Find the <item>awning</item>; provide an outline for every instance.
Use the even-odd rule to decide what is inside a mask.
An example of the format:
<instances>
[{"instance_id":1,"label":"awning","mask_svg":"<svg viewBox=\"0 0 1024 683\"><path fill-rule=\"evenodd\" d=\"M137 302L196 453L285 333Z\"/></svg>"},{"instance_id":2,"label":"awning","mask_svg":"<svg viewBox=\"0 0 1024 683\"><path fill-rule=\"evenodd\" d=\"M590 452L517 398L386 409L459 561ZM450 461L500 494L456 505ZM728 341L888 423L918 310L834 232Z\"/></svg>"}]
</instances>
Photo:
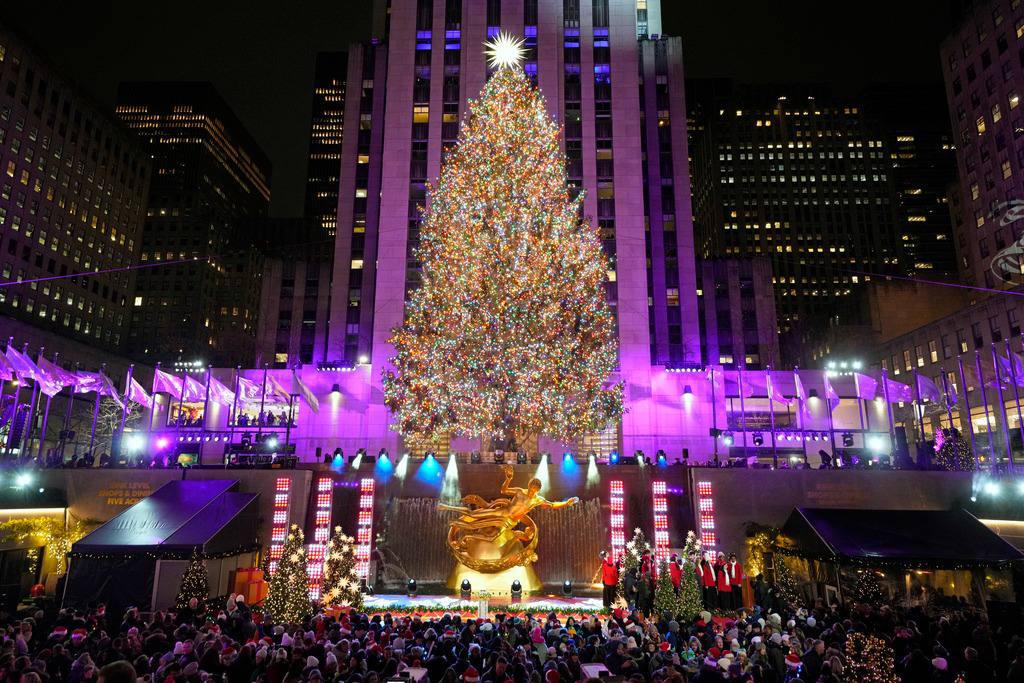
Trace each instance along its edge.
<instances>
[{"instance_id":1,"label":"awning","mask_svg":"<svg viewBox=\"0 0 1024 683\"><path fill-rule=\"evenodd\" d=\"M1024 554L998 536L967 511L962 509L946 511L867 510L811 508L796 508L783 527L783 535L794 543L790 551L799 556L835 562L842 565L881 566L896 566L910 568L964 568L1002 565L1024 558Z\"/></svg>"},{"instance_id":2,"label":"awning","mask_svg":"<svg viewBox=\"0 0 1024 683\"><path fill-rule=\"evenodd\" d=\"M197 550L207 556L229 554L251 550L257 546L256 530L258 526L258 494L234 492L239 482L232 480L176 480L167 483L156 491L73 544L71 555L149 554L153 556L184 557Z\"/></svg>"}]
</instances>

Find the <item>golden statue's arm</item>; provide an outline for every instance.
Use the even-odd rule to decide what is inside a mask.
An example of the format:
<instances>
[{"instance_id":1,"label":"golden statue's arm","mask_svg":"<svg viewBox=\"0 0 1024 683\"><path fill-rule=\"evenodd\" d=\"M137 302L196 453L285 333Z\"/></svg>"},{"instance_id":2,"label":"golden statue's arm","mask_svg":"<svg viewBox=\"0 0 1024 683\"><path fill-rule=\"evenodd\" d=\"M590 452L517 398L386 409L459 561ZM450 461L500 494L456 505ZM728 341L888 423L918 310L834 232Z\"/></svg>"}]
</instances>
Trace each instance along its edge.
<instances>
[{"instance_id":1,"label":"golden statue's arm","mask_svg":"<svg viewBox=\"0 0 1024 683\"><path fill-rule=\"evenodd\" d=\"M505 477L500 490L501 494L514 496L518 493L523 493L524 489L509 486L514 476L514 470L512 466L508 464L506 464L501 467Z\"/></svg>"},{"instance_id":2,"label":"golden statue's arm","mask_svg":"<svg viewBox=\"0 0 1024 683\"><path fill-rule=\"evenodd\" d=\"M575 497L562 501L550 501L540 496L536 497L540 500L539 505L543 507L548 507L554 509L559 509L573 505L579 502L579 498Z\"/></svg>"}]
</instances>

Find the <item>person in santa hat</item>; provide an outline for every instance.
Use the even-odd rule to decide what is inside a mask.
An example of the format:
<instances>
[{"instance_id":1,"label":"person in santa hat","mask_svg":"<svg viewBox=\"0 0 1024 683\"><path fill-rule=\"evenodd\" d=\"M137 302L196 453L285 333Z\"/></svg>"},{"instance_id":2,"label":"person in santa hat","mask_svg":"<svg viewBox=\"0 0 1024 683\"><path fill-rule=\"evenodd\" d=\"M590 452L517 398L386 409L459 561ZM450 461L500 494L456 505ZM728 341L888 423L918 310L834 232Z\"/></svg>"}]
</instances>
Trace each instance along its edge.
<instances>
[{"instance_id":1,"label":"person in santa hat","mask_svg":"<svg viewBox=\"0 0 1024 683\"><path fill-rule=\"evenodd\" d=\"M731 585L732 593L731 591L732 601L731 608L736 611L742 607L742 585L744 577L742 565L738 561L736 553L730 553L726 566L726 571Z\"/></svg>"},{"instance_id":2,"label":"person in santa hat","mask_svg":"<svg viewBox=\"0 0 1024 683\"><path fill-rule=\"evenodd\" d=\"M716 570L713 564L707 556L703 556L697 566L697 570L701 581L703 604L706 609L713 609L717 607L718 602L717 587Z\"/></svg>"},{"instance_id":3,"label":"person in santa hat","mask_svg":"<svg viewBox=\"0 0 1024 683\"><path fill-rule=\"evenodd\" d=\"M725 560L724 553L719 553L715 567L718 599L718 609L724 610L732 610L732 584L728 574Z\"/></svg>"},{"instance_id":4,"label":"person in santa hat","mask_svg":"<svg viewBox=\"0 0 1024 683\"><path fill-rule=\"evenodd\" d=\"M479 683L480 679L480 675L478 670L472 666L468 666L464 671L462 676L462 680L466 683Z\"/></svg>"}]
</instances>

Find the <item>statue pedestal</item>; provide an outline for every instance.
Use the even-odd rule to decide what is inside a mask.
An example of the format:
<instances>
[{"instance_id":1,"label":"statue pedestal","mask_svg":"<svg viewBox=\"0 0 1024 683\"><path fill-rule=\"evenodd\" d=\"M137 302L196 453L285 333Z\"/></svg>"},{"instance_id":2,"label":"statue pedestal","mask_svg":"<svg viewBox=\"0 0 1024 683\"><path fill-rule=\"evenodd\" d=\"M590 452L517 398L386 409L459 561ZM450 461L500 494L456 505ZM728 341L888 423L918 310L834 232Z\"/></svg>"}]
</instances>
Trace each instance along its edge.
<instances>
[{"instance_id":1,"label":"statue pedestal","mask_svg":"<svg viewBox=\"0 0 1024 683\"><path fill-rule=\"evenodd\" d=\"M449 575L448 588L459 592L463 580L469 579L473 591L485 590L493 594L510 594L512 581L520 580L524 594L541 590L541 583L534 570L532 564L514 566L496 573L486 573L474 570L458 562ZM477 541L470 543L466 550L468 556L480 560L496 560L523 552L522 542L503 534L495 542Z\"/></svg>"}]
</instances>

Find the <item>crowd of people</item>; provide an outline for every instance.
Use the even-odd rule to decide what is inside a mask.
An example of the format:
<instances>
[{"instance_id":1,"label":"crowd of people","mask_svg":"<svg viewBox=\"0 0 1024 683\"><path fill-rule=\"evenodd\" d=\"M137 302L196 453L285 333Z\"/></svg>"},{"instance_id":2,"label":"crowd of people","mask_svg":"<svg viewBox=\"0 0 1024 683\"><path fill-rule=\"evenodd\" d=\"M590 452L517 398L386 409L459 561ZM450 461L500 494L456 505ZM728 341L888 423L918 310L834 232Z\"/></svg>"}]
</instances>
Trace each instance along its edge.
<instances>
[{"instance_id":1,"label":"crowd of people","mask_svg":"<svg viewBox=\"0 0 1024 683\"><path fill-rule=\"evenodd\" d=\"M1024 639L991 627L985 613L963 605L940 616L888 607L810 605L770 610L757 606L712 614L708 609L691 619L667 613L649 615L622 606L601 614L495 614L484 620L451 614L424 616L342 612L336 616L316 615L297 623L280 623L235 595L208 607L193 600L186 608L144 615L135 607L114 615L101 605L89 610L39 610L29 615L0 615L4 636L0 651L0 680L18 683L199 683L222 680L231 683L304 683L308 681L368 683L402 680L442 683L594 683L609 675L633 683L718 683L724 681L763 683L840 683L862 680L863 662L846 648L855 632L871 634L887 642L895 657L885 675L897 674L904 683L976 683L1024 681Z\"/></svg>"}]
</instances>

